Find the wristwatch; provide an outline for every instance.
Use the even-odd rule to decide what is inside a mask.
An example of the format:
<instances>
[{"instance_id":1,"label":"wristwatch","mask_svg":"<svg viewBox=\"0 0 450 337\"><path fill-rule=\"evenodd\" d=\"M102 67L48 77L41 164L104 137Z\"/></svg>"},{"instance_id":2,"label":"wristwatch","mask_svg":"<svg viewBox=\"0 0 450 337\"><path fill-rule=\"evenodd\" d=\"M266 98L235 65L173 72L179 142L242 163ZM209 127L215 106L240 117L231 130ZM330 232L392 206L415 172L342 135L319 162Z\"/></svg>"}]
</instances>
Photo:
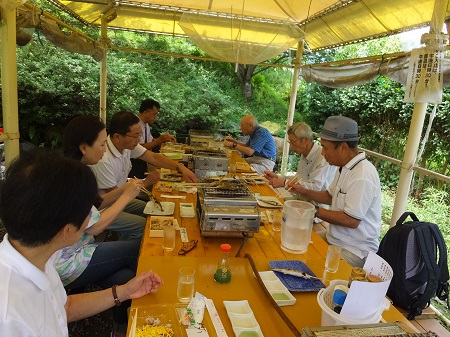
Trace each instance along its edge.
<instances>
[{"instance_id":1,"label":"wristwatch","mask_svg":"<svg viewBox=\"0 0 450 337\"><path fill-rule=\"evenodd\" d=\"M235 149L237 145L237 143L235 142L233 142L232 148Z\"/></svg>"}]
</instances>

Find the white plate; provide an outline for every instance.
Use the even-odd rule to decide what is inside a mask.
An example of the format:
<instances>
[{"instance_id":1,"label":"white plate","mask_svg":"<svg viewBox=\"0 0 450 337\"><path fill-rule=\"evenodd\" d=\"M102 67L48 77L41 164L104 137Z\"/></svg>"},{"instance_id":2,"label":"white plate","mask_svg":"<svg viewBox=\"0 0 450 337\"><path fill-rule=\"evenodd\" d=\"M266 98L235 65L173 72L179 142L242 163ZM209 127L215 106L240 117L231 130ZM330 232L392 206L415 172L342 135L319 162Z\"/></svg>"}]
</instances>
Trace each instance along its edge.
<instances>
[{"instance_id":1,"label":"white plate","mask_svg":"<svg viewBox=\"0 0 450 337\"><path fill-rule=\"evenodd\" d=\"M163 206L163 211L161 211L161 209L158 205L151 201L148 201L146 205L144 210L143 213L151 215L171 215L174 213L175 203L173 202L161 202L162 208Z\"/></svg>"},{"instance_id":2,"label":"white plate","mask_svg":"<svg viewBox=\"0 0 450 337\"><path fill-rule=\"evenodd\" d=\"M273 271L265 271L263 272L259 272L261 278L263 282L267 289L279 306L283 306L292 305L296 303L296 299L289 291L280 280Z\"/></svg>"},{"instance_id":3,"label":"white plate","mask_svg":"<svg viewBox=\"0 0 450 337\"><path fill-rule=\"evenodd\" d=\"M279 208L283 207L283 205L276 197L272 196L265 196L257 195L256 198L259 205L259 206L269 208ZM266 203L265 201L269 201L271 203ZM272 204L272 202L277 204L276 205Z\"/></svg>"}]
</instances>

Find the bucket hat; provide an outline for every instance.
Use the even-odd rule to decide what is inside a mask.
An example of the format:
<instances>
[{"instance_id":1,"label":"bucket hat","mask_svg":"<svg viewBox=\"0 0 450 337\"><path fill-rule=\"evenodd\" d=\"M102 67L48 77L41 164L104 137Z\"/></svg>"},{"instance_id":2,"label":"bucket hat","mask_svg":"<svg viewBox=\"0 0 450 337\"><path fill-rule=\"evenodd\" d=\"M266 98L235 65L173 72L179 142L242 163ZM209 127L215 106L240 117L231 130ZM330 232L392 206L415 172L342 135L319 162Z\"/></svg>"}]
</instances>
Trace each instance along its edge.
<instances>
[{"instance_id":1,"label":"bucket hat","mask_svg":"<svg viewBox=\"0 0 450 337\"><path fill-rule=\"evenodd\" d=\"M332 116L327 118L325 122L322 131L316 136L325 140L334 141L359 141L358 131L358 127L357 123L353 119L343 116Z\"/></svg>"}]
</instances>

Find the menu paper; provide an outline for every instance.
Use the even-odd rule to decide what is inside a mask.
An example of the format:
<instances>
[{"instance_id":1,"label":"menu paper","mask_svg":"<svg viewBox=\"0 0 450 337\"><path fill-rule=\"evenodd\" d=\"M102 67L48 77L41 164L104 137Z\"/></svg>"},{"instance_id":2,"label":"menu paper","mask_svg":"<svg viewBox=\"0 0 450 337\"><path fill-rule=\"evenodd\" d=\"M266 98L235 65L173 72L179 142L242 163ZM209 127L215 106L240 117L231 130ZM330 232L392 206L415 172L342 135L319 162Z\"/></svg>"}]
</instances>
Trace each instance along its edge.
<instances>
[{"instance_id":1,"label":"menu paper","mask_svg":"<svg viewBox=\"0 0 450 337\"><path fill-rule=\"evenodd\" d=\"M366 272L366 275L370 274L379 276L384 282L367 282L353 281L344 303L340 314L354 319L363 320L373 316L374 312L374 309L381 308L386 301L385 296L389 287L393 275L393 271L391 267L386 261L376 254L370 251L363 268Z\"/></svg>"}]
</instances>

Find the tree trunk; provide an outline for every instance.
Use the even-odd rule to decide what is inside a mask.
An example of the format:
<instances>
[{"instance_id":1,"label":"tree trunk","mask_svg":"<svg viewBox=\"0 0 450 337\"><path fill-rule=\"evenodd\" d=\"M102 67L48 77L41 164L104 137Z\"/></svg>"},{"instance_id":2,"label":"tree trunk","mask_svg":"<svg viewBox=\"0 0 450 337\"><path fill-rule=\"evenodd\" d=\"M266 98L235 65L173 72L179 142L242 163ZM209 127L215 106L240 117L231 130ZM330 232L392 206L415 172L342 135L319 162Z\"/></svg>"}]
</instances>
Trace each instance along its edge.
<instances>
[{"instance_id":1,"label":"tree trunk","mask_svg":"<svg viewBox=\"0 0 450 337\"><path fill-rule=\"evenodd\" d=\"M238 64L236 72L239 81L241 86L242 92L244 97L248 100L251 98L252 94L252 88L251 79L256 68L256 65L246 65Z\"/></svg>"}]
</instances>

